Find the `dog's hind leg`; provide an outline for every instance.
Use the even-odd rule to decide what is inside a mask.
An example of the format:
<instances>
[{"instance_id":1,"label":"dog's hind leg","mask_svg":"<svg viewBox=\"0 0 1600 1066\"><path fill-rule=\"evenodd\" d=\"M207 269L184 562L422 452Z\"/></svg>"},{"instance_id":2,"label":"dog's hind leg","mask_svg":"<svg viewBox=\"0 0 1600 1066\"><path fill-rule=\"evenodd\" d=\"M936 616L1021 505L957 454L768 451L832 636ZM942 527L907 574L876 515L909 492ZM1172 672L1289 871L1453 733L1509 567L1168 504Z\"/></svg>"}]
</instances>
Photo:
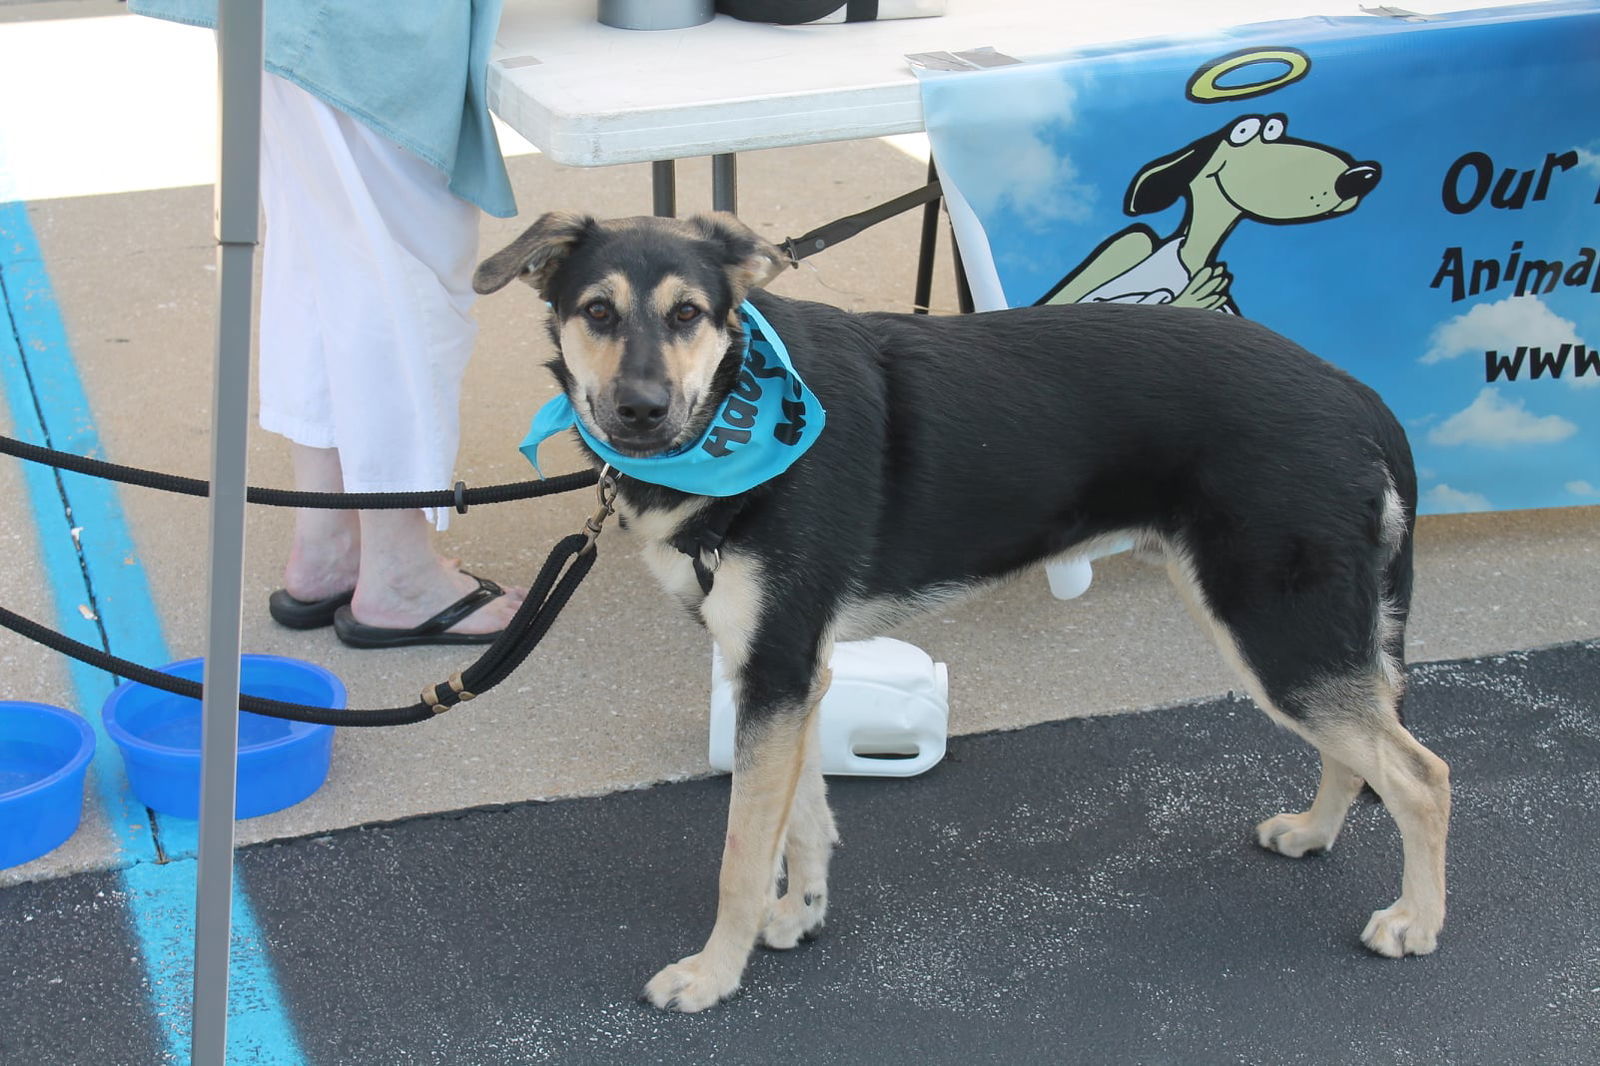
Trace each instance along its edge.
<instances>
[{"instance_id":1,"label":"dog's hind leg","mask_svg":"<svg viewBox=\"0 0 1600 1066\"><path fill-rule=\"evenodd\" d=\"M1311 809L1299 815L1280 815L1258 826L1258 839L1267 846L1289 854L1331 844L1363 780L1370 784L1394 819L1403 840L1402 894L1392 906L1375 912L1362 934L1362 941L1374 952L1392 957L1433 952L1445 915L1445 852L1450 806L1449 768L1445 762L1419 742L1399 721L1401 686L1397 668L1378 651L1372 664L1287 690L1255 678L1262 691L1255 696L1272 715L1316 746L1324 761L1323 781Z\"/></svg>"},{"instance_id":2,"label":"dog's hind leg","mask_svg":"<svg viewBox=\"0 0 1600 1066\"><path fill-rule=\"evenodd\" d=\"M1315 745L1323 759L1323 779L1309 811L1272 817L1256 828L1262 845L1292 855L1331 845L1363 780L1380 796L1401 832L1403 853L1402 892L1395 904L1373 914L1361 937L1372 951L1392 957L1433 952L1445 915L1445 850L1450 804L1449 770L1445 762L1417 741L1400 722L1399 708L1404 686L1400 663L1402 602L1361 553L1347 566L1332 568L1336 578L1310 581L1291 589L1260 579L1248 558L1235 560L1213 552L1212 585L1218 594L1208 596L1188 553L1173 552L1168 570L1197 617L1206 625L1225 658L1241 673L1253 698L1269 716ZM1226 603L1227 620L1212 609L1212 603ZM1251 589L1251 596L1229 598L1230 590Z\"/></svg>"},{"instance_id":3,"label":"dog's hind leg","mask_svg":"<svg viewBox=\"0 0 1600 1066\"><path fill-rule=\"evenodd\" d=\"M1449 768L1445 762L1418 741L1398 720L1399 691L1390 672L1381 669L1324 681L1264 704L1272 715L1316 746L1323 759L1323 777L1316 799L1306 813L1277 815L1257 827L1258 840L1265 846L1292 856L1332 843L1363 780L1370 784L1394 819L1402 837L1403 866L1401 896L1392 906L1375 912L1360 937L1371 951L1392 957L1433 952L1445 917L1445 852L1450 806Z\"/></svg>"},{"instance_id":4,"label":"dog's hind leg","mask_svg":"<svg viewBox=\"0 0 1600 1066\"><path fill-rule=\"evenodd\" d=\"M1258 842L1263 847L1293 858L1330 849L1343 825L1348 809L1362 787L1362 778L1347 766L1323 752L1322 757L1322 776L1316 797L1308 810L1296 813L1281 813L1260 823L1256 828Z\"/></svg>"},{"instance_id":5,"label":"dog's hind leg","mask_svg":"<svg viewBox=\"0 0 1600 1066\"><path fill-rule=\"evenodd\" d=\"M838 841L836 826L827 800L817 736L818 714L811 713L806 733L804 762L797 788L785 844L786 893L776 900L761 935L762 944L775 949L790 949L822 927L826 916L828 870L833 848Z\"/></svg>"},{"instance_id":6,"label":"dog's hind leg","mask_svg":"<svg viewBox=\"0 0 1600 1066\"><path fill-rule=\"evenodd\" d=\"M1375 911L1362 933L1362 940L1373 952L1392 957L1433 952L1445 917L1445 851L1451 802L1448 765L1401 725L1394 707L1386 706L1381 714L1312 728L1311 737L1325 755L1349 767L1372 785L1395 821L1402 837L1403 865L1400 897L1390 907Z\"/></svg>"}]
</instances>

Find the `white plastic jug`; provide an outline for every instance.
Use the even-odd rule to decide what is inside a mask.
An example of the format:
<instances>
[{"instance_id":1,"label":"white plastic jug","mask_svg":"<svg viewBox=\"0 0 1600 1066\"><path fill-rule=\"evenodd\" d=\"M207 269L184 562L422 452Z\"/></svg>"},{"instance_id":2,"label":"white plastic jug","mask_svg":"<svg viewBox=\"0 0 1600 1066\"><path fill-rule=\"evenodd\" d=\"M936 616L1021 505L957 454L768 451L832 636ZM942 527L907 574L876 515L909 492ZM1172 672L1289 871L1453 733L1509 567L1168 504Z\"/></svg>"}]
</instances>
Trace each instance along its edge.
<instances>
[{"instance_id":1,"label":"white plastic jug","mask_svg":"<svg viewBox=\"0 0 1600 1066\"><path fill-rule=\"evenodd\" d=\"M1055 560L1046 563L1045 567L1049 588L1054 598L1064 600L1075 598L1082 595L1091 584L1093 575L1091 560L1082 556Z\"/></svg>"},{"instance_id":2,"label":"white plastic jug","mask_svg":"<svg viewBox=\"0 0 1600 1066\"><path fill-rule=\"evenodd\" d=\"M1093 574L1092 563L1097 559L1133 549L1135 545L1134 537L1125 536L1099 545L1097 549L1087 554L1061 557L1046 562L1045 569L1050 590L1054 598L1064 600L1076 598L1086 592L1092 582Z\"/></svg>"},{"instance_id":3,"label":"white plastic jug","mask_svg":"<svg viewBox=\"0 0 1600 1066\"><path fill-rule=\"evenodd\" d=\"M831 661L832 683L819 708L818 738L824 774L864 776L915 776L933 767L945 754L948 719L948 682L946 665L935 662L922 649L902 641L882 637L864 641L836 643ZM736 716L732 687L723 676L721 654L714 646L710 722L709 762L717 770L732 771Z\"/></svg>"}]
</instances>

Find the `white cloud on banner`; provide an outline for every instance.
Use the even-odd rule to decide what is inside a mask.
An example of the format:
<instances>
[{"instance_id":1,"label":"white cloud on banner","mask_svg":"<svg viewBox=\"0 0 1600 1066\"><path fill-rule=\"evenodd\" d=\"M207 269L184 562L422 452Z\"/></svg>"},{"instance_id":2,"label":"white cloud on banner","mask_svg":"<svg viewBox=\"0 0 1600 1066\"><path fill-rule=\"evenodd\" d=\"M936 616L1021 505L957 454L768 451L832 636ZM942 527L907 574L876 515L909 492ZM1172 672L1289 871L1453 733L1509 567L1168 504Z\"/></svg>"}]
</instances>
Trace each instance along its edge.
<instances>
[{"instance_id":1,"label":"white cloud on banner","mask_svg":"<svg viewBox=\"0 0 1600 1066\"><path fill-rule=\"evenodd\" d=\"M1052 136L1072 126L1077 90L1062 77L1029 77L1004 77L973 84L974 91L962 104L968 119L959 132L963 156L983 163L960 176L960 190L981 218L999 209L1008 211L1032 228L1060 220L1084 221L1096 202L1096 189L1079 181L1077 169L1052 143Z\"/></svg>"},{"instance_id":2,"label":"white cloud on banner","mask_svg":"<svg viewBox=\"0 0 1600 1066\"><path fill-rule=\"evenodd\" d=\"M1580 168L1594 175L1600 176L1600 142L1591 142L1590 147L1580 147L1575 149L1578 156Z\"/></svg>"},{"instance_id":3,"label":"white cloud on banner","mask_svg":"<svg viewBox=\"0 0 1600 1066\"><path fill-rule=\"evenodd\" d=\"M1437 513L1459 513L1491 510L1492 506L1487 498L1481 494L1458 490L1441 483L1423 494L1422 501L1430 512Z\"/></svg>"},{"instance_id":4,"label":"white cloud on banner","mask_svg":"<svg viewBox=\"0 0 1600 1066\"><path fill-rule=\"evenodd\" d=\"M1513 296L1497 302L1481 304L1440 324L1432 332L1429 349L1419 360L1425 364L1433 364L1468 354L1482 355L1486 350L1497 350L1509 357L1518 346L1538 345L1548 351L1555 351L1561 344L1583 343L1577 334L1577 324L1552 312L1537 296Z\"/></svg>"},{"instance_id":5,"label":"white cloud on banner","mask_svg":"<svg viewBox=\"0 0 1600 1066\"><path fill-rule=\"evenodd\" d=\"M1587 481L1583 480L1573 480L1565 484L1565 489L1574 496L1592 498L1600 498L1600 490Z\"/></svg>"},{"instance_id":6,"label":"white cloud on banner","mask_svg":"<svg viewBox=\"0 0 1600 1066\"><path fill-rule=\"evenodd\" d=\"M1577 425L1556 415L1538 416L1528 411L1523 400L1505 400L1493 387L1485 387L1467 408L1451 416L1430 431L1427 438L1430 443L1443 446L1471 444L1493 447L1556 443L1567 439L1577 432Z\"/></svg>"}]
</instances>

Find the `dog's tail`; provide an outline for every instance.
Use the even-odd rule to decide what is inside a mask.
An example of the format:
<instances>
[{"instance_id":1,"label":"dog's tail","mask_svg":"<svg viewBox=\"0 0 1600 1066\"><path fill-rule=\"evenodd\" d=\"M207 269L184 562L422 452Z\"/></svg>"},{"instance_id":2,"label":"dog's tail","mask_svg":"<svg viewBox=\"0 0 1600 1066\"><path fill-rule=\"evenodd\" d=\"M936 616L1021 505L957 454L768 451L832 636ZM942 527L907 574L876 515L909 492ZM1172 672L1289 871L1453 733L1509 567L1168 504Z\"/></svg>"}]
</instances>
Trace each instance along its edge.
<instances>
[{"instance_id":1,"label":"dog's tail","mask_svg":"<svg viewBox=\"0 0 1600 1066\"><path fill-rule=\"evenodd\" d=\"M1413 547L1418 496L1417 481L1410 448L1403 430L1386 408L1385 432L1379 441L1389 482L1384 503L1384 537L1391 554L1384 571L1384 598L1402 630L1408 615L1413 587ZM1402 657L1404 639L1397 634L1398 645L1389 651L1398 659Z\"/></svg>"},{"instance_id":2,"label":"dog's tail","mask_svg":"<svg viewBox=\"0 0 1600 1066\"><path fill-rule=\"evenodd\" d=\"M1405 635L1414 583L1413 552L1418 490L1412 453L1402 426L1376 393L1367 393L1374 408L1377 447L1387 481L1379 514L1379 539L1386 557L1381 575L1379 631L1377 635L1378 650L1393 681L1397 696L1395 711L1403 717Z\"/></svg>"}]
</instances>

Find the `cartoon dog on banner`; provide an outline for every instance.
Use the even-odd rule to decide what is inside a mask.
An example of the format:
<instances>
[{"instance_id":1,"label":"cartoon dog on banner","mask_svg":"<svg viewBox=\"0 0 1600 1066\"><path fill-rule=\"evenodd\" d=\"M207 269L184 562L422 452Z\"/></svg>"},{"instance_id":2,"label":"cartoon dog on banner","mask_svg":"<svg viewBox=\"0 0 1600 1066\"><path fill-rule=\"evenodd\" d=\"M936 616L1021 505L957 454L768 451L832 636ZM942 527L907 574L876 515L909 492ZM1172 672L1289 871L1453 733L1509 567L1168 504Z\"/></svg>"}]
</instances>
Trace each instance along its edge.
<instances>
[{"instance_id":1,"label":"cartoon dog on banner","mask_svg":"<svg viewBox=\"0 0 1600 1066\"><path fill-rule=\"evenodd\" d=\"M1124 212L1132 216L1154 214L1185 200L1185 216L1175 232L1163 239L1145 224L1135 224L1107 239L1038 303L1116 302L1176 304L1239 313L1229 292L1232 277L1217 256L1223 242L1242 218L1277 225L1318 221L1348 213L1378 184L1382 172L1378 162L1360 161L1333 147L1287 137L1288 120L1284 114L1246 114L1180 149L1145 164L1125 192ZM1231 53L1204 64L1189 80L1185 93L1192 102L1206 103L1254 97L1299 80L1310 70L1310 59L1293 48L1252 49ZM1286 70L1276 77L1239 85L1219 84L1227 75L1263 62L1285 64Z\"/></svg>"}]
</instances>

